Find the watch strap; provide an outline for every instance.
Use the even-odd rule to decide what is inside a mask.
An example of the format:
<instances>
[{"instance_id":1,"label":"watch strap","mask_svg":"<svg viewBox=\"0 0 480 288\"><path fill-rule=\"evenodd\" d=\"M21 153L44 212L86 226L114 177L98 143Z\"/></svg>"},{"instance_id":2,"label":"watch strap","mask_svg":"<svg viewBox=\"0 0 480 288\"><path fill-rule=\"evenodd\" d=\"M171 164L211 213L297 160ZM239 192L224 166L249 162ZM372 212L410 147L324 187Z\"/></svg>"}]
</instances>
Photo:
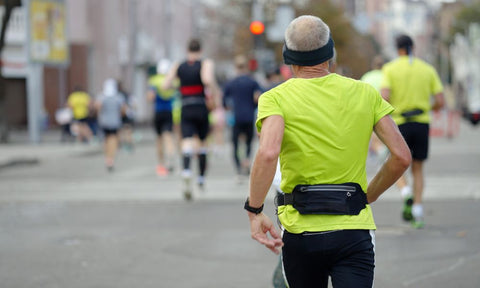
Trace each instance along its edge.
<instances>
[{"instance_id":1,"label":"watch strap","mask_svg":"<svg viewBox=\"0 0 480 288\"><path fill-rule=\"evenodd\" d=\"M264 205L263 203L262 206L257 208L253 207L251 207L249 203L249 199L248 196L245 202L244 209L250 212L255 214L259 214L263 211Z\"/></svg>"}]
</instances>

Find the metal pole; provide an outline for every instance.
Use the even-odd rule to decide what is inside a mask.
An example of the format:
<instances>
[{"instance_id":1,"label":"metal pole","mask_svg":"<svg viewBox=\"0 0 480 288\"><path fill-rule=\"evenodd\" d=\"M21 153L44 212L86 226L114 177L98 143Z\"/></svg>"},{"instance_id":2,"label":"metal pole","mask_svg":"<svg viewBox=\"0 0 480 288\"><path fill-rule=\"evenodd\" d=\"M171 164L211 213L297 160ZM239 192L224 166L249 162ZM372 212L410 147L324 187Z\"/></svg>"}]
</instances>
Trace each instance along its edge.
<instances>
[{"instance_id":1,"label":"metal pole","mask_svg":"<svg viewBox=\"0 0 480 288\"><path fill-rule=\"evenodd\" d=\"M164 52L164 56L168 59L172 59L172 34L172 22L173 18L172 1L170 0L165 0L163 1L164 7L163 5L164 10L163 25L163 34Z\"/></svg>"},{"instance_id":2,"label":"metal pole","mask_svg":"<svg viewBox=\"0 0 480 288\"><path fill-rule=\"evenodd\" d=\"M58 80L59 85L58 94L58 105L59 107L63 107L65 104L67 98L67 94L66 92L67 88L66 77L66 68L64 67L59 67L58 70Z\"/></svg>"},{"instance_id":3,"label":"metal pole","mask_svg":"<svg viewBox=\"0 0 480 288\"><path fill-rule=\"evenodd\" d=\"M136 53L137 43L137 4L135 0L130 0L129 3L129 33L130 31L129 40L130 45L129 49L130 55L129 54L128 73L128 78L127 82L129 85L130 89L133 89L135 72Z\"/></svg>"},{"instance_id":4,"label":"metal pole","mask_svg":"<svg viewBox=\"0 0 480 288\"><path fill-rule=\"evenodd\" d=\"M28 124L28 128L30 140L32 143L36 144L40 143L41 139L41 129L43 97L43 65L38 63L30 63L28 67L27 92L27 102Z\"/></svg>"},{"instance_id":5,"label":"metal pole","mask_svg":"<svg viewBox=\"0 0 480 288\"><path fill-rule=\"evenodd\" d=\"M29 35L27 41L25 50L28 61L27 72L27 117L29 136L31 143L36 144L40 143L41 139L41 120L43 107L43 64L30 61L31 44ZM26 25L28 33L26 34L30 35L31 16L30 9L30 0L24 0L23 4L26 10Z\"/></svg>"}]
</instances>

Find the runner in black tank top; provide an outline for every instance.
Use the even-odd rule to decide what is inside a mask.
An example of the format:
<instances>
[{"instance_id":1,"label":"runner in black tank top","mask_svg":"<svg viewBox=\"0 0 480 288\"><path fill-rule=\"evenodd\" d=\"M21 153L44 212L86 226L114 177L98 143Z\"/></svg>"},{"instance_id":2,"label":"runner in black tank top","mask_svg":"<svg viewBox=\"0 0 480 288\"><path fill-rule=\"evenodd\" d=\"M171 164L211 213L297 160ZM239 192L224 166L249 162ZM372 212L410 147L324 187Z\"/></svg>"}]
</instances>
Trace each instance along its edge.
<instances>
[{"instance_id":1,"label":"runner in black tank top","mask_svg":"<svg viewBox=\"0 0 480 288\"><path fill-rule=\"evenodd\" d=\"M192 199L192 189L191 185L192 171L190 167L190 163L194 152L195 142L194 137L197 136L200 141L200 146L197 152L199 167L199 175L197 179L197 183L200 189L204 189L205 174L207 166L207 145L206 140L209 130L208 109L207 109L205 89L207 87L215 100L219 104L219 90L214 77L214 65L212 61L208 59L201 60L201 49L199 40L193 39L188 43L188 49L187 60L178 66L174 67L167 77L163 88L169 88L175 76L180 79L180 90L182 97L181 121L183 169L182 174L184 181L184 195L187 200Z\"/></svg>"},{"instance_id":2,"label":"runner in black tank top","mask_svg":"<svg viewBox=\"0 0 480 288\"><path fill-rule=\"evenodd\" d=\"M208 110L206 106L206 99L203 85L200 74L201 70L202 62L198 59L197 61L191 62L186 61L179 66L177 75L180 80L180 90L182 97L181 129L182 133L182 138L190 138L197 135L201 141L205 140L208 134L209 127L208 116Z\"/></svg>"}]
</instances>

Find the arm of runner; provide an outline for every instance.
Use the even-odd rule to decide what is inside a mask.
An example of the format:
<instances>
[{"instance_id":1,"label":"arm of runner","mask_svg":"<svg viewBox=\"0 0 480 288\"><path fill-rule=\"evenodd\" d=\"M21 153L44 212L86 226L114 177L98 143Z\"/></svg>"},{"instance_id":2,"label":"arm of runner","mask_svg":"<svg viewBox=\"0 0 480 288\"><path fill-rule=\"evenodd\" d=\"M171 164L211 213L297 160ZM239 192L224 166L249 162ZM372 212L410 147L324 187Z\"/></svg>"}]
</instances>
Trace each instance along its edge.
<instances>
[{"instance_id":1,"label":"arm of runner","mask_svg":"<svg viewBox=\"0 0 480 288\"><path fill-rule=\"evenodd\" d=\"M258 103L258 100L262 93L260 90L256 90L254 93L253 97L254 103Z\"/></svg>"},{"instance_id":2,"label":"arm of runner","mask_svg":"<svg viewBox=\"0 0 480 288\"><path fill-rule=\"evenodd\" d=\"M203 85L207 88L208 88L210 96L213 97L215 107L221 107L222 105L222 98L220 88L219 88L215 78L215 68L214 63L213 61L209 59L204 59L206 60L203 60L201 69L200 74Z\"/></svg>"},{"instance_id":3,"label":"arm of runner","mask_svg":"<svg viewBox=\"0 0 480 288\"><path fill-rule=\"evenodd\" d=\"M411 154L409 149L397 126L391 118L390 116L385 116L377 122L374 128L376 134L382 142L386 145L390 152L390 156L368 185L367 192L367 198L369 204L377 200L380 195L384 192L400 178L409 166L411 162Z\"/></svg>"},{"instance_id":4,"label":"arm of runner","mask_svg":"<svg viewBox=\"0 0 480 288\"><path fill-rule=\"evenodd\" d=\"M252 169L250 185L249 204L253 207L261 207L269 190L276 171L276 167L283 137L284 129L284 121L282 117L278 115L274 115L268 117L263 120L261 134L260 132L259 146ZM250 220L251 234L252 238L264 245L273 252L279 254L279 248L284 246L279 232L277 231L269 217L262 213L256 214L247 211ZM271 237L268 237L268 232Z\"/></svg>"},{"instance_id":5,"label":"arm of runner","mask_svg":"<svg viewBox=\"0 0 480 288\"><path fill-rule=\"evenodd\" d=\"M123 116L127 116L128 105L127 104L125 101L123 101L121 107L121 115Z\"/></svg>"},{"instance_id":6,"label":"arm of runner","mask_svg":"<svg viewBox=\"0 0 480 288\"><path fill-rule=\"evenodd\" d=\"M445 104L444 94L441 92L434 95L434 103L432 107L432 110L437 111L443 108Z\"/></svg>"},{"instance_id":7,"label":"arm of runner","mask_svg":"<svg viewBox=\"0 0 480 288\"><path fill-rule=\"evenodd\" d=\"M390 94L390 89L388 88L381 88L380 93L382 97L385 101L389 102Z\"/></svg>"},{"instance_id":8,"label":"arm of runner","mask_svg":"<svg viewBox=\"0 0 480 288\"><path fill-rule=\"evenodd\" d=\"M151 102L155 100L156 96L156 95L155 91L151 88L148 88L147 93L147 100Z\"/></svg>"},{"instance_id":9,"label":"arm of runner","mask_svg":"<svg viewBox=\"0 0 480 288\"><path fill-rule=\"evenodd\" d=\"M177 73L179 65L178 63L174 63L166 76L162 84L162 90L167 90L173 88L174 79L177 77Z\"/></svg>"},{"instance_id":10,"label":"arm of runner","mask_svg":"<svg viewBox=\"0 0 480 288\"><path fill-rule=\"evenodd\" d=\"M102 103L101 99L98 99L98 100L94 102L94 108L97 113L99 113L102 107Z\"/></svg>"}]
</instances>

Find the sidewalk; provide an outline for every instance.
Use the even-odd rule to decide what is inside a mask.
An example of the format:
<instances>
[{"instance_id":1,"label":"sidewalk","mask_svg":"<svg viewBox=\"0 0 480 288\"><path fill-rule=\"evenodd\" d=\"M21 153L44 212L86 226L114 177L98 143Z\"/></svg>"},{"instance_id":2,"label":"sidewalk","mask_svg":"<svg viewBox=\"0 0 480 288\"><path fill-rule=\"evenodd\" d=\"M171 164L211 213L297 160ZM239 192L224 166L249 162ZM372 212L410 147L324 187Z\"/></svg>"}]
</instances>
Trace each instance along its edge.
<instances>
[{"instance_id":1,"label":"sidewalk","mask_svg":"<svg viewBox=\"0 0 480 288\"><path fill-rule=\"evenodd\" d=\"M52 129L42 132L41 142L37 144L31 143L28 130L18 130L10 131L9 143L5 144L0 144L0 170L8 167L20 165L32 165L39 164L43 159L54 158L60 158L71 155L84 155L90 153L99 153L103 150L101 139L94 139L89 143L61 142L61 131L58 129ZM137 142L144 142L153 141L153 133L150 134L149 127L137 127L134 135Z\"/></svg>"},{"instance_id":2,"label":"sidewalk","mask_svg":"<svg viewBox=\"0 0 480 288\"><path fill-rule=\"evenodd\" d=\"M10 132L10 140L8 144L0 144L0 168L10 165L23 164L35 164L39 162L44 158L48 158L52 156L61 157L66 154L81 154L89 151L93 152L102 150L101 143L97 139L88 144L84 144L67 142L61 142L60 129L51 129L46 131L42 132L42 141L38 144L31 144L27 130L15 130ZM430 156L449 154L467 153L478 154L480 150L479 139L480 141L480 127L474 127L466 123L462 120L460 131L456 137L450 139L445 137L431 137ZM149 127L137 127L135 133L137 142L141 142L146 143L155 141Z\"/></svg>"}]
</instances>

